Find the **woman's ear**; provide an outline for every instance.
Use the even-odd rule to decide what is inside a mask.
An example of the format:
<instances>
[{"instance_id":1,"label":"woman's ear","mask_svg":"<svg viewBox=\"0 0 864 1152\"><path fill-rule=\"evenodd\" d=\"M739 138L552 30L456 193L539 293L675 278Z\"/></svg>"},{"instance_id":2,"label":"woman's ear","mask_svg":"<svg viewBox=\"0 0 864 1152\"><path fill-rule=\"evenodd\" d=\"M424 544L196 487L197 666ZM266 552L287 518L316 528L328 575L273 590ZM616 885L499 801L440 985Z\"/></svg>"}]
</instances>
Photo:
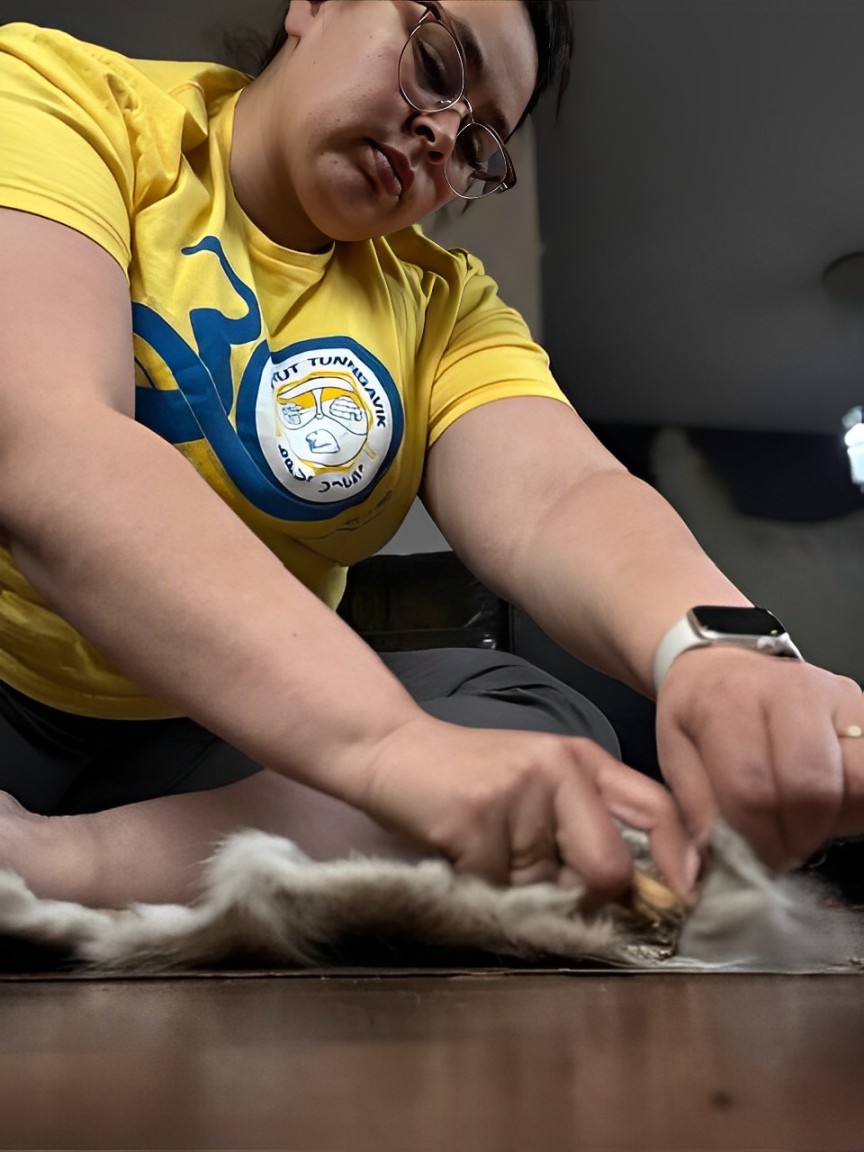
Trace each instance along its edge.
<instances>
[{"instance_id":1,"label":"woman's ear","mask_svg":"<svg viewBox=\"0 0 864 1152\"><path fill-rule=\"evenodd\" d=\"M285 16L284 27L287 35L300 38L317 16L325 0L292 0Z\"/></svg>"}]
</instances>

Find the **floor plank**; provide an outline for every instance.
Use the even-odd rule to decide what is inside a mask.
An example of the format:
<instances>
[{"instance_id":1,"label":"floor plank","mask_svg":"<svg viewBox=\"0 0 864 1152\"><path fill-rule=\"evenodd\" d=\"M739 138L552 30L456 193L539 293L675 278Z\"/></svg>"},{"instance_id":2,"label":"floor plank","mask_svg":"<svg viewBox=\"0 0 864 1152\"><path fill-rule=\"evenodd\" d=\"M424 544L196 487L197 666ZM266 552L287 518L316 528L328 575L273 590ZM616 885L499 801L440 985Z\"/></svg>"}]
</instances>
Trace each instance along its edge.
<instances>
[{"instance_id":1,"label":"floor plank","mask_svg":"<svg viewBox=\"0 0 864 1152\"><path fill-rule=\"evenodd\" d=\"M558 1149L813 1149L860 1149L864 1144L864 986L857 977L698 974L424 973L187 978L124 981L38 979L0 982L0 1147L25 1149L266 1149L365 1152L553 1152Z\"/></svg>"}]
</instances>

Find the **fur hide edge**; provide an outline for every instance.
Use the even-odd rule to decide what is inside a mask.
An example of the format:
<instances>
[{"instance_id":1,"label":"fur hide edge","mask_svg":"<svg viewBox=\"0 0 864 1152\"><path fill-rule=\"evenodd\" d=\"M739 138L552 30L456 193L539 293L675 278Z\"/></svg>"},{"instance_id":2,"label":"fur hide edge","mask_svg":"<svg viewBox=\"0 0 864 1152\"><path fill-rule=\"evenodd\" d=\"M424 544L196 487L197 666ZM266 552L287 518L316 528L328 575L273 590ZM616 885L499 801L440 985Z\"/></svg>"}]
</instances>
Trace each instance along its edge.
<instances>
[{"instance_id":1,"label":"fur hide edge","mask_svg":"<svg viewBox=\"0 0 864 1152\"><path fill-rule=\"evenodd\" d=\"M614 905L589 920L578 914L579 890L564 891L549 883L501 890L473 877L456 874L444 861L430 860L415 865L361 857L313 863L291 840L247 830L229 837L207 864L204 897L194 906L138 904L117 912L89 909L73 903L37 899L15 873L0 871L0 930L35 942L68 948L79 962L106 972L167 972L246 960L259 965L309 966L325 963L358 963L358 957L391 964L418 950L467 951L531 961L546 957L621 965L656 961L669 953L668 938L654 929L635 931L634 916Z\"/></svg>"},{"instance_id":2,"label":"fur hide edge","mask_svg":"<svg viewBox=\"0 0 864 1152\"><path fill-rule=\"evenodd\" d=\"M562 890L549 883L501 890L434 859L415 864L359 857L314 863L291 840L256 831L239 832L225 840L206 865L203 897L193 906L137 904L120 911L91 909L74 903L37 898L16 873L0 870L0 933L66 950L77 963L106 974L165 973L228 966L394 965L463 962L466 951L472 964L503 960L668 970L793 972L864 971L864 912L838 907L824 887L799 875L777 877L761 864L740 837L719 820L712 836L712 857L696 908L685 918L680 906L662 908L640 899L609 905L589 919L579 913L580 890ZM639 867L649 866L645 837L628 829L626 839Z\"/></svg>"}]
</instances>

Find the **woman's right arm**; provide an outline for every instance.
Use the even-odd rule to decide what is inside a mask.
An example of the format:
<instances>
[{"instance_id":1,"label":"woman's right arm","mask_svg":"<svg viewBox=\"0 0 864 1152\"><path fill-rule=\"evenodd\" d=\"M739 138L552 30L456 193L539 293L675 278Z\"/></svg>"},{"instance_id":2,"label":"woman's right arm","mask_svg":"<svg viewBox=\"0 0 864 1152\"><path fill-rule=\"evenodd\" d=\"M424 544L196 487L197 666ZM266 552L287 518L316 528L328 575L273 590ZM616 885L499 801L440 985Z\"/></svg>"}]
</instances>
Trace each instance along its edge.
<instances>
[{"instance_id":1,"label":"woman's right arm","mask_svg":"<svg viewBox=\"0 0 864 1152\"><path fill-rule=\"evenodd\" d=\"M589 741L529 733L474 731L435 721L423 713L368 647L287 571L173 447L134 421L134 379L129 289L119 265L95 243L67 227L29 214L0 209L0 528L17 564L47 602L129 677L241 749L263 765L345 800L447 855L458 866L502 882L513 878L513 859L542 848L544 876L559 852L564 871L576 871L598 894L619 891L629 880L631 863L612 816L648 831L658 863L674 886L686 891L693 862L677 812L665 791L626 768Z\"/></svg>"},{"instance_id":2,"label":"woman's right arm","mask_svg":"<svg viewBox=\"0 0 864 1152\"><path fill-rule=\"evenodd\" d=\"M134 421L134 379L129 291L120 266L95 243L67 227L29 214L0 210L0 520L15 562L53 608L144 688L232 740L263 762L338 794L351 790L351 780L336 779L337 747L361 741L414 715L414 703L361 641L285 568L221 500L174 447ZM348 684L364 685L369 695L344 690Z\"/></svg>"}]
</instances>

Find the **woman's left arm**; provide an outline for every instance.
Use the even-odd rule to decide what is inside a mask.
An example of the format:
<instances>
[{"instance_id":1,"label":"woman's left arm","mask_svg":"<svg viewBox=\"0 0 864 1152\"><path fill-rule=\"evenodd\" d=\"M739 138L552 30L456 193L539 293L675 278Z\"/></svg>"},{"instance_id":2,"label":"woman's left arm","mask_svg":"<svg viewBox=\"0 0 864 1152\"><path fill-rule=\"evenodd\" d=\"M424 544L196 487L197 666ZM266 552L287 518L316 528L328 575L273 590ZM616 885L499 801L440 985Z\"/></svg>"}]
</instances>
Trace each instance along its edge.
<instances>
[{"instance_id":1,"label":"woman's left arm","mask_svg":"<svg viewBox=\"0 0 864 1152\"><path fill-rule=\"evenodd\" d=\"M526 397L495 401L473 410L448 427L428 453L423 499L447 540L476 575L502 596L525 610L560 645L599 669L653 697L653 659L663 635L695 604L749 605L750 601L714 566L675 511L653 488L632 476L600 444L574 411L556 400ZM693 833L704 834L719 808L770 864L784 867L800 862L833 836L864 833L864 740L837 739L839 728L864 723L864 702L857 684L810 665L731 648L690 650L675 660L658 697L658 743L662 768Z\"/></svg>"}]
</instances>

